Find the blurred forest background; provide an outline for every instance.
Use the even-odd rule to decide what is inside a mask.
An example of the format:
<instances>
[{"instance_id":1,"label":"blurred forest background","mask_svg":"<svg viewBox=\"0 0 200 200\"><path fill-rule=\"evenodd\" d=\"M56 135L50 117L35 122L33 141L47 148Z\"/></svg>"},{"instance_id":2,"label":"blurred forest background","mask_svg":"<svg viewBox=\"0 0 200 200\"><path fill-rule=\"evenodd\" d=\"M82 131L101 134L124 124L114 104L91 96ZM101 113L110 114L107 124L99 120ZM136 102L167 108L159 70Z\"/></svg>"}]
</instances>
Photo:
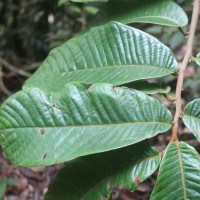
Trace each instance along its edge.
<instances>
[{"instance_id":1,"label":"blurred forest background","mask_svg":"<svg viewBox=\"0 0 200 200\"><path fill-rule=\"evenodd\" d=\"M12 94L20 90L23 83L37 68L48 54L51 49L61 44L75 35L79 32L85 30L88 26L90 20L100 7L102 3L75 3L62 0L0 0L0 93L0 104ZM13 166L0 151L0 199L9 200L42 200L52 177L55 173L63 165L57 165L48 167L26 168ZM153 35L171 48L180 63L182 59L186 48L186 39L177 28L172 28L148 24L134 24L132 25ZM200 97L200 69L196 65L191 63L186 71L183 95L183 105L192 99ZM155 182L156 172L152 177L142 184L139 188L134 199L149 199L149 195ZM185 127L180 127L180 139L185 140L196 148L200 153L200 148L194 138ZM152 139L152 143L157 145L159 149L163 149L166 145L169 138L169 132ZM176 77L171 76L160 80L163 84L171 85L172 90L171 95L174 96L176 81ZM192 9L191 4L192 0L176 0L182 6L190 18ZM195 39L194 55L200 51L200 21ZM158 97L166 106L170 106L173 113L173 105L171 104L162 97ZM128 195L127 191L119 189L118 193L122 192L126 200Z\"/></svg>"}]
</instances>

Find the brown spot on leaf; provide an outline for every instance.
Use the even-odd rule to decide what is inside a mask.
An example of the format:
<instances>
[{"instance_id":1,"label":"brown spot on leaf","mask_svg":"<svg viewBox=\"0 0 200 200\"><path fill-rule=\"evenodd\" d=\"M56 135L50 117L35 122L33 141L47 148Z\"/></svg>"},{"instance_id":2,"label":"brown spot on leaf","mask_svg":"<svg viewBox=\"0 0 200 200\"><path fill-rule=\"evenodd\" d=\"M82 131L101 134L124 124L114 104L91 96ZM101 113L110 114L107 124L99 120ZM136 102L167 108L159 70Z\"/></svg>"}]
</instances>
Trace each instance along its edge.
<instances>
[{"instance_id":1,"label":"brown spot on leaf","mask_svg":"<svg viewBox=\"0 0 200 200\"><path fill-rule=\"evenodd\" d=\"M45 129L43 128L40 129L40 133L42 136L45 132Z\"/></svg>"},{"instance_id":2,"label":"brown spot on leaf","mask_svg":"<svg viewBox=\"0 0 200 200\"><path fill-rule=\"evenodd\" d=\"M90 87L86 90L88 91L91 91L93 89L93 85L89 86Z\"/></svg>"},{"instance_id":3,"label":"brown spot on leaf","mask_svg":"<svg viewBox=\"0 0 200 200\"><path fill-rule=\"evenodd\" d=\"M114 91L116 87L114 86L112 86L112 88Z\"/></svg>"},{"instance_id":4,"label":"brown spot on leaf","mask_svg":"<svg viewBox=\"0 0 200 200\"><path fill-rule=\"evenodd\" d=\"M135 178L135 180L137 184L138 185L143 181L139 178L140 177L136 175Z\"/></svg>"},{"instance_id":5,"label":"brown spot on leaf","mask_svg":"<svg viewBox=\"0 0 200 200\"><path fill-rule=\"evenodd\" d=\"M53 108L57 108L56 104L52 104L51 107Z\"/></svg>"}]
</instances>

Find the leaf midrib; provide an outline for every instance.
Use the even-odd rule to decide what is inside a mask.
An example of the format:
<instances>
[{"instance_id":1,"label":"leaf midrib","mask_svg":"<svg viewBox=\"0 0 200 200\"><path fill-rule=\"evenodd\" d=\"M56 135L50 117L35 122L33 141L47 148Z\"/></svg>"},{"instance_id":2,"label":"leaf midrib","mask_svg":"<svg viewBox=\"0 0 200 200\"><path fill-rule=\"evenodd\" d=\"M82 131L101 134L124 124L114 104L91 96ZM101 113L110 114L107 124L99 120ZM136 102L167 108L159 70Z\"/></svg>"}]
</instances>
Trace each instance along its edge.
<instances>
[{"instance_id":1,"label":"leaf midrib","mask_svg":"<svg viewBox=\"0 0 200 200\"><path fill-rule=\"evenodd\" d=\"M177 70L174 69L174 70L166 68L159 66L155 66L140 64L142 65L138 64L135 64L131 65L122 65L108 66L104 67L104 66L99 67L101 66L97 66L94 68L89 68L81 69L73 70L62 72L54 72L55 71L49 72L46 73L45 68L44 72L47 74L44 75L48 74L52 74L53 73L52 72L56 74L60 75L73 73L83 71L89 71L107 69L107 68L109 69L123 67L139 67L139 66L141 67L156 68L162 69L170 72L174 72L174 74Z\"/></svg>"},{"instance_id":2,"label":"leaf midrib","mask_svg":"<svg viewBox=\"0 0 200 200\"><path fill-rule=\"evenodd\" d=\"M189 114L185 113L183 117L184 117L184 116L193 118L197 120L200 120L200 118L195 116L193 116Z\"/></svg>"},{"instance_id":3,"label":"leaf midrib","mask_svg":"<svg viewBox=\"0 0 200 200\"><path fill-rule=\"evenodd\" d=\"M187 200L186 190L185 179L184 175L183 166L181 154L180 149L179 143L177 140L176 145L178 154L180 167L181 177L183 188L183 190L184 200Z\"/></svg>"},{"instance_id":4,"label":"leaf midrib","mask_svg":"<svg viewBox=\"0 0 200 200\"><path fill-rule=\"evenodd\" d=\"M140 125L147 124L158 124L171 125L170 121L169 123L165 122L128 122L126 123L110 124L100 124L92 125L94 124L90 125L91 124L86 125L82 124L84 125L78 125L72 126L74 125L64 126L34 126L18 127L6 128L4 129L0 128L0 130L18 129L22 129L25 128L23 129L34 128L69 128L84 127L89 127L104 126L113 126L128 125L126 124L131 125L135 125L140 124L138 125L142 124Z\"/></svg>"}]
</instances>

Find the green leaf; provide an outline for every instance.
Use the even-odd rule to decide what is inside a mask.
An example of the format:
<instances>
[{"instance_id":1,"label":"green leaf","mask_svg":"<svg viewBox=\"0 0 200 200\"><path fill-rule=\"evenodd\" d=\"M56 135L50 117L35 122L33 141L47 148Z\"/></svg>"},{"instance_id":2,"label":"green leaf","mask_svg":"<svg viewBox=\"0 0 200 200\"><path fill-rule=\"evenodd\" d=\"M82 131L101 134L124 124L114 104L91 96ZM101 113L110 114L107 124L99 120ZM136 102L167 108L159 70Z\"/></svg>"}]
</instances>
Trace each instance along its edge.
<instances>
[{"instance_id":1,"label":"green leaf","mask_svg":"<svg viewBox=\"0 0 200 200\"><path fill-rule=\"evenodd\" d=\"M141 79L160 77L175 73L177 70L177 63L171 52L168 48L153 37L143 32L125 25L115 22L111 22L105 25L93 28L88 32L70 40L52 51L34 75L26 81L24 88L32 87L36 87L53 91L57 91L65 84L69 82L79 81L91 84L96 83L110 83L116 85L118 85Z\"/></svg>"},{"instance_id":2,"label":"green leaf","mask_svg":"<svg viewBox=\"0 0 200 200\"><path fill-rule=\"evenodd\" d=\"M194 135L195 135L199 142L200 142L200 99L197 99L191 102L186 106L184 110L184 114L183 119L182 117L184 123Z\"/></svg>"},{"instance_id":3,"label":"green leaf","mask_svg":"<svg viewBox=\"0 0 200 200\"><path fill-rule=\"evenodd\" d=\"M195 61L197 65L200 65L200 51L196 56Z\"/></svg>"},{"instance_id":4,"label":"green leaf","mask_svg":"<svg viewBox=\"0 0 200 200\"><path fill-rule=\"evenodd\" d=\"M2 200L6 191L6 188L7 184L3 178L1 181L0 179L0 200Z\"/></svg>"},{"instance_id":5,"label":"green leaf","mask_svg":"<svg viewBox=\"0 0 200 200\"><path fill-rule=\"evenodd\" d=\"M7 178L6 176L5 181L7 184L7 185L16 186L20 186L20 183L18 182L17 181L15 178Z\"/></svg>"},{"instance_id":6,"label":"green leaf","mask_svg":"<svg viewBox=\"0 0 200 200\"><path fill-rule=\"evenodd\" d=\"M97 7L93 6L85 6L84 9L85 12L93 15L97 13L99 9Z\"/></svg>"},{"instance_id":7,"label":"green leaf","mask_svg":"<svg viewBox=\"0 0 200 200\"><path fill-rule=\"evenodd\" d=\"M187 15L185 13L181 7L171 0L125 0L127 1L121 0L111 0L102 7L102 8L95 18L93 18L93 22L96 24L97 22L102 23L104 23L111 20L118 21L125 24L136 23L134 22L150 23L163 25L177 27L181 27L187 25L188 21Z\"/></svg>"},{"instance_id":8,"label":"green leaf","mask_svg":"<svg viewBox=\"0 0 200 200\"><path fill-rule=\"evenodd\" d=\"M59 0L58 3L59 6L65 3L70 1L79 3L83 3L94 2L105 2L108 0Z\"/></svg>"},{"instance_id":9,"label":"green leaf","mask_svg":"<svg viewBox=\"0 0 200 200\"><path fill-rule=\"evenodd\" d=\"M54 93L49 93L38 88L30 88L24 91L21 91L14 95L4 102L0 111L0 144L11 161L18 165L28 166L49 165L73 159L80 156L106 151L130 145L154 136L159 133L167 131L171 126L172 116L167 108L155 99L144 94L136 90L131 90L127 88L114 87L109 84L97 84L90 86L77 83L72 84L68 83L61 90Z\"/></svg>"},{"instance_id":10,"label":"green leaf","mask_svg":"<svg viewBox=\"0 0 200 200\"><path fill-rule=\"evenodd\" d=\"M128 147L104 153L92 155L77 159L66 164L66 166L59 172L50 186L47 193L45 200L74 200L78 199L87 200L102 200L104 196L110 197L110 193L113 187L121 185L133 191L137 189L138 184L143 181L147 178L156 170L159 165L160 161L160 156L156 150L148 145L145 141Z\"/></svg>"},{"instance_id":11,"label":"green leaf","mask_svg":"<svg viewBox=\"0 0 200 200\"><path fill-rule=\"evenodd\" d=\"M197 65L200 65L200 58L196 58L195 60Z\"/></svg>"},{"instance_id":12,"label":"green leaf","mask_svg":"<svg viewBox=\"0 0 200 200\"><path fill-rule=\"evenodd\" d=\"M75 5L68 5L68 10L69 8L70 12L72 12L80 14L81 12L81 8L79 6Z\"/></svg>"},{"instance_id":13,"label":"green leaf","mask_svg":"<svg viewBox=\"0 0 200 200\"><path fill-rule=\"evenodd\" d=\"M154 94L158 93L165 94L169 93L171 89L169 86L161 86L160 84L156 83L150 83L147 81L134 81L136 82L129 83L124 85L124 86L138 90L146 94Z\"/></svg>"},{"instance_id":14,"label":"green leaf","mask_svg":"<svg viewBox=\"0 0 200 200\"><path fill-rule=\"evenodd\" d=\"M151 200L160 200L158 199L167 200L195 200L199 199L200 195L200 157L198 153L194 148L183 142L178 142L174 143L171 143L168 147L162 160L158 177L155 187L151 196Z\"/></svg>"}]
</instances>

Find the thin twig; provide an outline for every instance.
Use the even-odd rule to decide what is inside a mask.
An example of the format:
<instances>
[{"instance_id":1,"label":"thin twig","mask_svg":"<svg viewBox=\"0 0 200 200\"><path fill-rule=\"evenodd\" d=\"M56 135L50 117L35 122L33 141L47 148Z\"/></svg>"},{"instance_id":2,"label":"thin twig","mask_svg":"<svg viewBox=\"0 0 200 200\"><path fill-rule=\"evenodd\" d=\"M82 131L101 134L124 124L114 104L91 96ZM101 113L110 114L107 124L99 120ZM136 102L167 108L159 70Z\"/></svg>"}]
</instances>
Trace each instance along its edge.
<instances>
[{"instance_id":1,"label":"thin twig","mask_svg":"<svg viewBox=\"0 0 200 200\"><path fill-rule=\"evenodd\" d=\"M41 64L41 62L36 62L38 63L33 63L29 65L25 66L22 67L22 70L29 71L37 69ZM16 72L12 71L8 73L4 73L3 76L6 78L10 78L14 76L16 76Z\"/></svg>"},{"instance_id":2,"label":"thin twig","mask_svg":"<svg viewBox=\"0 0 200 200\"><path fill-rule=\"evenodd\" d=\"M41 64L43 62L35 62L37 63L33 63L29 65L23 66L22 69L28 71L37 69Z\"/></svg>"},{"instance_id":3,"label":"thin twig","mask_svg":"<svg viewBox=\"0 0 200 200\"><path fill-rule=\"evenodd\" d=\"M170 142L173 142L177 140L178 127L179 123L179 119L181 115L182 112L181 107L181 98L183 83L184 77L184 73L189 61L191 58L192 54L193 44L195 33L199 15L200 4L200 0L195 0L193 6L193 10L191 23L189 33L190 33L188 39L187 43L187 47L186 52L181 65L180 68L177 82L176 93L176 112L174 117L172 133L172 138L171 136Z\"/></svg>"},{"instance_id":4,"label":"thin twig","mask_svg":"<svg viewBox=\"0 0 200 200\"><path fill-rule=\"evenodd\" d=\"M8 62L4 59L0 57L0 64L6 67L10 70L16 73L26 77L30 77L31 75L31 73L25 71L17 68Z\"/></svg>"},{"instance_id":5,"label":"thin twig","mask_svg":"<svg viewBox=\"0 0 200 200\"><path fill-rule=\"evenodd\" d=\"M3 81L3 77L2 66L0 66L0 91L1 91L5 94L9 96L12 95L12 92L8 90L5 86Z\"/></svg>"}]
</instances>

